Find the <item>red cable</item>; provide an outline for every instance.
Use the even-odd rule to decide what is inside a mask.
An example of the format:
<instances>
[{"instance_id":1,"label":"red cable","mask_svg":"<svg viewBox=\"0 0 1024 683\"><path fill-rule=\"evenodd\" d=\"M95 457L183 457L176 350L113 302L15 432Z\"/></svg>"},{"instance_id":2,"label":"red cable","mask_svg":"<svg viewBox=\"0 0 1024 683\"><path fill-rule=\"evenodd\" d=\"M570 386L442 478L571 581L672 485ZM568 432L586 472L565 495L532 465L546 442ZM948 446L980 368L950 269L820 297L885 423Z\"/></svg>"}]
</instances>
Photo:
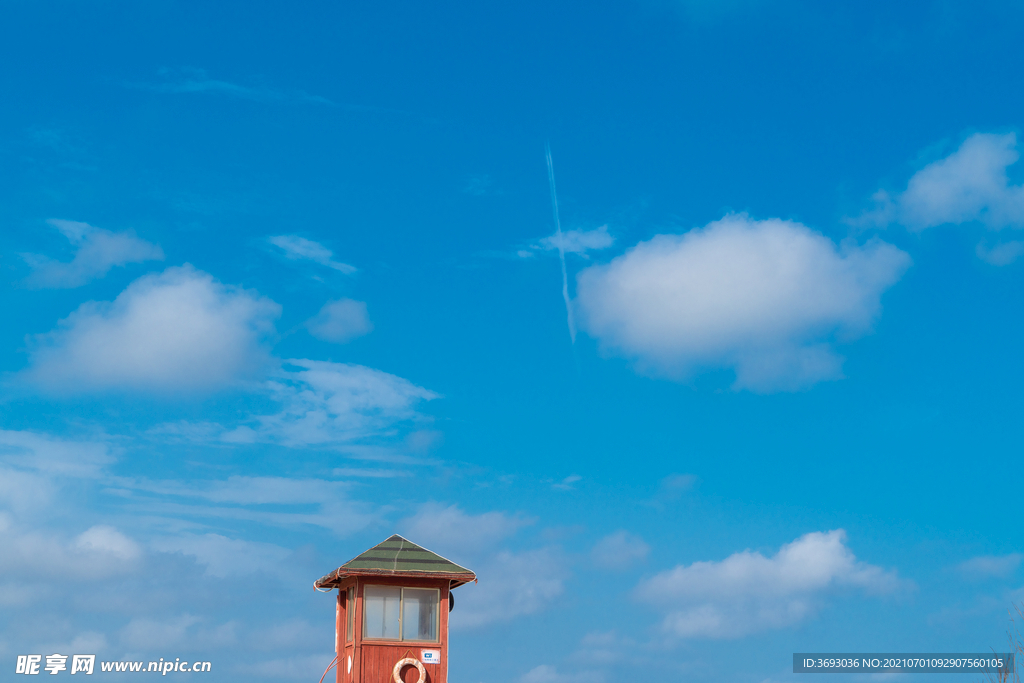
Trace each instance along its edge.
<instances>
[{"instance_id":1,"label":"red cable","mask_svg":"<svg viewBox=\"0 0 1024 683\"><path fill-rule=\"evenodd\" d=\"M335 665L338 661L338 655L336 655L321 677L320 682L318 683L322 683L327 674Z\"/></svg>"}]
</instances>

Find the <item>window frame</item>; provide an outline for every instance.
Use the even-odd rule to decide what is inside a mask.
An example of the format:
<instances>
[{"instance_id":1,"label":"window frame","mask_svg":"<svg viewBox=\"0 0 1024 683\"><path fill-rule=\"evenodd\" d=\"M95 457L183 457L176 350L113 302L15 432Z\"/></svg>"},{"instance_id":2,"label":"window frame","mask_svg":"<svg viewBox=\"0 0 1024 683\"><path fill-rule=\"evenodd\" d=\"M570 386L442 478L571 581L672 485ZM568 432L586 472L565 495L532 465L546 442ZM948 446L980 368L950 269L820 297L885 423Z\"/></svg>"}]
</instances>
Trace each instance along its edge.
<instances>
[{"instance_id":1,"label":"window frame","mask_svg":"<svg viewBox=\"0 0 1024 683\"><path fill-rule=\"evenodd\" d=\"M348 586L346 589L346 626L345 643L350 643L354 641L355 623L355 615L356 599L355 586Z\"/></svg>"},{"instance_id":2,"label":"window frame","mask_svg":"<svg viewBox=\"0 0 1024 683\"><path fill-rule=\"evenodd\" d=\"M441 639L440 628L440 589L435 587L402 586L391 584L363 584L362 598L365 602L366 589L371 587L390 588L400 588L400 602L398 632L398 638L380 638L367 635L367 625L366 621L367 611L364 606L362 613L362 640L366 641L381 642L433 643L439 643ZM435 639L404 639L405 589L423 591L432 591L436 594L435 611L435 621L434 625Z\"/></svg>"}]
</instances>

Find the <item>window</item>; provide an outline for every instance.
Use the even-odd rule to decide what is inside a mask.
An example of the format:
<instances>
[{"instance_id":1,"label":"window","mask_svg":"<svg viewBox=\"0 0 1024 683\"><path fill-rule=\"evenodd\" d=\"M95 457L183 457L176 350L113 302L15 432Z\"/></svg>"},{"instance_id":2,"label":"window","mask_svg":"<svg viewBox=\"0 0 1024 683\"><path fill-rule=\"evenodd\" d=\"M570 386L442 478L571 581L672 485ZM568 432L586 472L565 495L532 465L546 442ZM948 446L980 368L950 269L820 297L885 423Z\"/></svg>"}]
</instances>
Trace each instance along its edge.
<instances>
[{"instance_id":1,"label":"window","mask_svg":"<svg viewBox=\"0 0 1024 683\"><path fill-rule=\"evenodd\" d=\"M354 632L355 601L354 596L354 587L350 587L347 589L346 600L346 642L351 642L353 638Z\"/></svg>"},{"instance_id":2,"label":"window","mask_svg":"<svg viewBox=\"0 0 1024 683\"><path fill-rule=\"evenodd\" d=\"M364 637L368 639L384 639L418 641L437 641L439 591L435 589L406 588L368 585L364 589L363 609L364 615Z\"/></svg>"},{"instance_id":3,"label":"window","mask_svg":"<svg viewBox=\"0 0 1024 683\"><path fill-rule=\"evenodd\" d=\"M407 640L433 641L437 639L437 623L438 591L434 589L420 589L404 588L403 592L402 639Z\"/></svg>"},{"instance_id":4,"label":"window","mask_svg":"<svg viewBox=\"0 0 1024 683\"><path fill-rule=\"evenodd\" d=\"M399 639L400 630L401 594L401 588L382 586L365 586L364 591L363 609L364 613L364 638L393 639Z\"/></svg>"}]
</instances>

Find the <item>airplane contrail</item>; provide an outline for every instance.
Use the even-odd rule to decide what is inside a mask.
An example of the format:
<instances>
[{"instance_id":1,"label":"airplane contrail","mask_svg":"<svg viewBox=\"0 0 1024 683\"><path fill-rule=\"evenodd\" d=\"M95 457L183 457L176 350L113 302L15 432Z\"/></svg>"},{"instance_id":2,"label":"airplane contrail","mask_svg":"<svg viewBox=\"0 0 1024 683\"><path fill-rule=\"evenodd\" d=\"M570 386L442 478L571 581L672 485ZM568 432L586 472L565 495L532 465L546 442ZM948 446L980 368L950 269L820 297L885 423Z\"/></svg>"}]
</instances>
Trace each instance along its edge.
<instances>
[{"instance_id":1,"label":"airplane contrail","mask_svg":"<svg viewBox=\"0 0 1024 683\"><path fill-rule=\"evenodd\" d=\"M566 309L568 327L572 344L575 344L576 330L575 323L568 291L568 284L566 264L557 197L550 144L545 145L549 181L556 232L556 236L562 276L562 294Z\"/></svg>"}]
</instances>

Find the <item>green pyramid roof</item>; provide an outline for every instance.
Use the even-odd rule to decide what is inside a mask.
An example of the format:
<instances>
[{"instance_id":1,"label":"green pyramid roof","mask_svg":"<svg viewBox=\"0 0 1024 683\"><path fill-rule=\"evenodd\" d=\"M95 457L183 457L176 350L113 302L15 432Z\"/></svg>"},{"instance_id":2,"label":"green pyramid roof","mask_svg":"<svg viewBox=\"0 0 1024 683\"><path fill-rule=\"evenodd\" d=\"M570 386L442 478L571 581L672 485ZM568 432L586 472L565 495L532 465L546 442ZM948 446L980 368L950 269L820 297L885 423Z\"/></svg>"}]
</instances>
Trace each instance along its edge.
<instances>
[{"instance_id":1,"label":"green pyramid roof","mask_svg":"<svg viewBox=\"0 0 1024 683\"><path fill-rule=\"evenodd\" d=\"M396 534L344 564L336 570L318 580L314 585L319 588L329 588L350 576L365 575L378 575L438 578L448 578L454 581L452 587L476 580L476 576L472 571L461 566Z\"/></svg>"}]
</instances>

